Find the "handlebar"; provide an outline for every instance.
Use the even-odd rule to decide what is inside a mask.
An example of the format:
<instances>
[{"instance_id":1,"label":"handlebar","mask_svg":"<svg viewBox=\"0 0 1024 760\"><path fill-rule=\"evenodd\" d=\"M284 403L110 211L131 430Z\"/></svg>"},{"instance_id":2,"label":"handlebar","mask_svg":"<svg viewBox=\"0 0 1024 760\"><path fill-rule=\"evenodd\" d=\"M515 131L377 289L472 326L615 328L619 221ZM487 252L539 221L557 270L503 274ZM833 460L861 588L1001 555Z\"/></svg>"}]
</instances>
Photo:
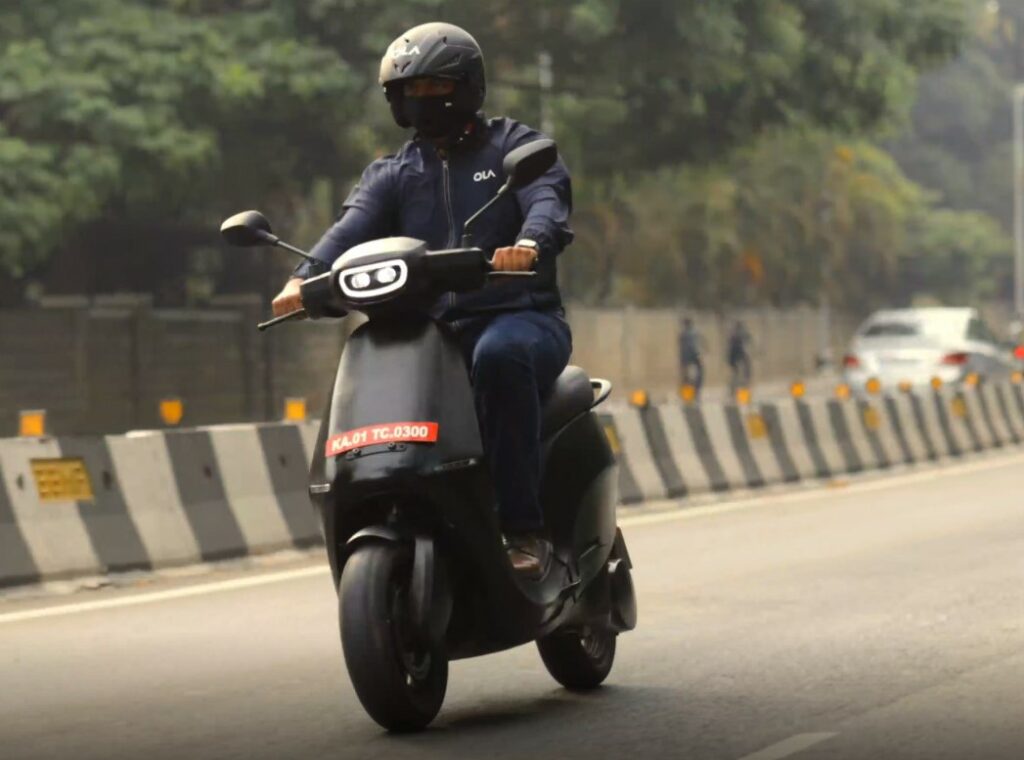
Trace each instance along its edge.
<instances>
[{"instance_id":1,"label":"handlebar","mask_svg":"<svg viewBox=\"0 0 1024 760\"><path fill-rule=\"evenodd\" d=\"M346 312L337 308L330 308L329 297L336 285L332 285L330 272L306 280L302 287L303 297L307 304L312 308L312 312L302 308L259 323L256 328L261 332L285 322L309 317L316 318L327 316L344 316ZM509 278L530 278L538 276L537 271L494 271L492 262L484 257L477 251L478 257L473 277L480 278L480 262L482 258L487 270L486 277L495 280ZM429 256L436 266L450 255L458 256L473 251L456 249L451 251L435 252ZM455 259L455 266L465 269L465 265ZM475 288L480 287L483 283L477 278ZM452 283L453 289L459 290L458 286Z\"/></svg>"},{"instance_id":2,"label":"handlebar","mask_svg":"<svg viewBox=\"0 0 1024 760\"><path fill-rule=\"evenodd\" d=\"M537 271L492 271L487 273L488 278L499 278L508 277L512 278L521 277L537 277Z\"/></svg>"}]
</instances>

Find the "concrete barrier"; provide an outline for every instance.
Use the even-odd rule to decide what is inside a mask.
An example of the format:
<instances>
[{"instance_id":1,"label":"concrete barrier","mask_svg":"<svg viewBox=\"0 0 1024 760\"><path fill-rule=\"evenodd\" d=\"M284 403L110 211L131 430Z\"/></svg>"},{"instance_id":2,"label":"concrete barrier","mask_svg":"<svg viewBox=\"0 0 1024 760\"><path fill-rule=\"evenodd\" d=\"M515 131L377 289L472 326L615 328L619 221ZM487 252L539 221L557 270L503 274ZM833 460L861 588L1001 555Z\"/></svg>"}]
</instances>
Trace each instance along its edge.
<instances>
[{"instance_id":1,"label":"concrete barrier","mask_svg":"<svg viewBox=\"0 0 1024 760\"><path fill-rule=\"evenodd\" d=\"M151 431L115 436L0 440L0 586L20 585L47 580L211 561L321 543L320 525L307 496L307 468L316 442L317 423L218 426L170 432ZM678 402L641 408L611 403L598 415L619 461L619 494L624 505L664 499L686 499L725 492L840 477L852 473L896 467L917 467L960 458L976 452L1024 445L1024 385L984 384L960 389L938 389L859 398L789 398L745 405L726 403L687 405ZM72 466L86 480L88 494L74 500L59 500L62 491L47 487L46 467L52 462Z\"/></svg>"},{"instance_id":2,"label":"concrete barrier","mask_svg":"<svg viewBox=\"0 0 1024 760\"><path fill-rule=\"evenodd\" d=\"M307 471L316 428L312 425L267 424L212 427L187 431L130 433L122 436L0 440L0 586L72 577L155 568L223 559L319 543L319 524L307 496ZM34 466L54 460L79 461L87 474L89 497L76 500L55 500L41 493Z\"/></svg>"}]
</instances>

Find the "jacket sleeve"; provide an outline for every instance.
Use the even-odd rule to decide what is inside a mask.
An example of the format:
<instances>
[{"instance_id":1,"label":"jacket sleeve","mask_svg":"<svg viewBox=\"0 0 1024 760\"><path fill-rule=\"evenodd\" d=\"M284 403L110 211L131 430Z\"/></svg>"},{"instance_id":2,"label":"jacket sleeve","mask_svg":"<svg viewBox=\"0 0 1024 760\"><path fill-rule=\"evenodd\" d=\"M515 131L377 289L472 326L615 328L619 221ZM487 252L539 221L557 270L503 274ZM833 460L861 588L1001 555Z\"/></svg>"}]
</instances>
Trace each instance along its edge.
<instances>
[{"instance_id":1,"label":"jacket sleeve","mask_svg":"<svg viewBox=\"0 0 1024 760\"><path fill-rule=\"evenodd\" d=\"M392 162L387 157L374 162L365 170L343 205L343 210L337 220L320 239L311 252L317 263L305 261L295 268L294 276L305 278L325 272L338 257L353 246L391 234L396 205Z\"/></svg>"},{"instance_id":2,"label":"jacket sleeve","mask_svg":"<svg viewBox=\"0 0 1024 760\"><path fill-rule=\"evenodd\" d=\"M567 169L560 157L556 164L545 174L529 185L515 192L524 221L517 239L532 239L538 242L540 257L555 256L573 241L574 235L569 225L569 219L572 209L572 195L571 180ZM521 126L507 146L507 152L523 144L542 138L541 133Z\"/></svg>"}]
</instances>

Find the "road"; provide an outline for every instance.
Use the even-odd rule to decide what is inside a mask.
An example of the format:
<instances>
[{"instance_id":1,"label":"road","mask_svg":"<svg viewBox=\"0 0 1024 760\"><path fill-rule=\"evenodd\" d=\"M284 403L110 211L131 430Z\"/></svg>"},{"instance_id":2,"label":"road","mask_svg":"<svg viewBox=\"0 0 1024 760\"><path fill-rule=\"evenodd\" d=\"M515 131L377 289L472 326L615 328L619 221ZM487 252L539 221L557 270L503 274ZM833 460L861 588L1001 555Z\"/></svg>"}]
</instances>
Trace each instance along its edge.
<instances>
[{"instance_id":1,"label":"road","mask_svg":"<svg viewBox=\"0 0 1024 760\"><path fill-rule=\"evenodd\" d=\"M619 641L619 657L606 688L582 697L564 692L548 677L532 647L453 665L447 703L432 730L414 737L385 735L363 714L344 675L330 578L309 561L265 575L222 573L60 598L8 601L0 604L0 753L5 760L40 758L191 758L618 758L634 756L727 760L820 759L1020 760L1024 751L1024 457L1003 455L942 472L926 472L677 512L647 513L625 519L639 593L640 627Z\"/></svg>"}]
</instances>

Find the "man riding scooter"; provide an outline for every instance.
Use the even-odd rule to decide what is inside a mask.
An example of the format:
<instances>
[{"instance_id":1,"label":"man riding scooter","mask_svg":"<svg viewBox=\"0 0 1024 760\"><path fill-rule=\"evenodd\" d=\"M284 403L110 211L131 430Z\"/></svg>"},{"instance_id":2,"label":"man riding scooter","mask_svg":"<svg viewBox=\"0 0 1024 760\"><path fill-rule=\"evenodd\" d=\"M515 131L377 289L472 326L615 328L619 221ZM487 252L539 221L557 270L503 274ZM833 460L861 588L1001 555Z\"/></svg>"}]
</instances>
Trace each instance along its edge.
<instances>
[{"instance_id":1,"label":"man riding scooter","mask_svg":"<svg viewBox=\"0 0 1024 760\"><path fill-rule=\"evenodd\" d=\"M502 199L483 214L474 236L473 245L493 252L494 271L536 275L505 278L480 291L446 295L434 306L433 316L450 327L459 338L468 365L485 449L498 498L500 518L511 566L524 578L541 579L550 565L551 545L545 534L539 496L541 477L541 403L570 359L571 339L556 281L556 256L570 243L571 183L566 169L560 161L541 178ZM300 283L326 269L346 250L372 239L399 235L423 240L433 249L452 248L461 239L464 223L503 183L502 160L512 149L543 137L539 132L508 118L486 119L480 112L487 91L483 55L474 38L457 26L434 22L410 29L391 44L382 60L379 80L398 126L415 129L414 137L395 154L372 162L345 202L342 214L311 252L317 263L303 262L272 304L276 317L302 308Z\"/></svg>"}]
</instances>

